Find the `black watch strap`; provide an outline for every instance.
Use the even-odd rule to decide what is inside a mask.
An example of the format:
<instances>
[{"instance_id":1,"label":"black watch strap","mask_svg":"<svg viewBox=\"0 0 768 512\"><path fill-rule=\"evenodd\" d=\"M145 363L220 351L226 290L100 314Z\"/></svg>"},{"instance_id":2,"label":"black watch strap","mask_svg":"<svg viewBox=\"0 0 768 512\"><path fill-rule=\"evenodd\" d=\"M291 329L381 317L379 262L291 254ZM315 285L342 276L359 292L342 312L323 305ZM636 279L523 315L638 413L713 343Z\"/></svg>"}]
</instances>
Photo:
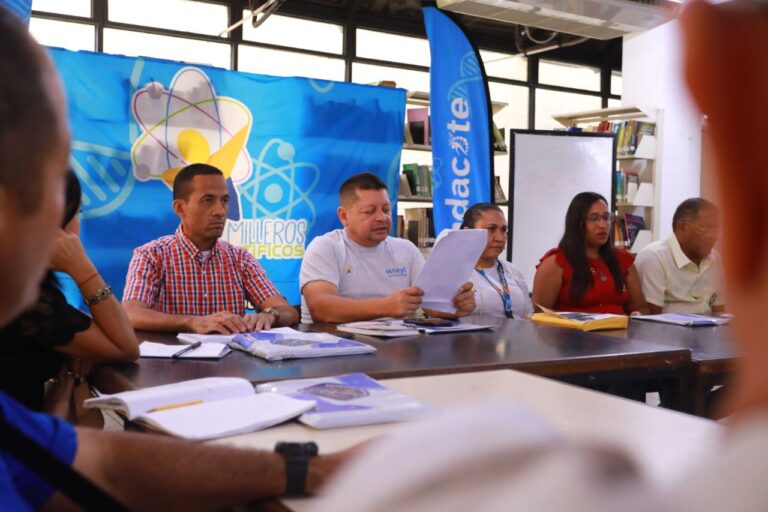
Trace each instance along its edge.
<instances>
[{"instance_id":1,"label":"black watch strap","mask_svg":"<svg viewBox=\"0 0 768 512\"><path fill-rule=\"evenodd\" d=\"M301 496L306 495L306 485L309 460L318 454L318 448L316 444L311 442L307 443L295 443L279 442L275 447L275 451L283 457L286 467L286 480L287 482L286 495L293 496Z\"/></svg>"}]
</instances>

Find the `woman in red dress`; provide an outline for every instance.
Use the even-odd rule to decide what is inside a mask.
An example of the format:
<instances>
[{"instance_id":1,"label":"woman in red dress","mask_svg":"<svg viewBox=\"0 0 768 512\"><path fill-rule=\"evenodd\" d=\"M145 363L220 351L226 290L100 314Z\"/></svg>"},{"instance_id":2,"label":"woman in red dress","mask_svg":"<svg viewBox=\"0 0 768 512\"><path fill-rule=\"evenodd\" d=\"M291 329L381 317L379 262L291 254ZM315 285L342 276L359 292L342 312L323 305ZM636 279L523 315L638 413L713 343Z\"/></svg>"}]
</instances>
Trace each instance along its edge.
<instances>
[{"instance_id":1,"label":"woman in red dress","mask_svg":"<svg viewBox=\"0 0 768 512\"><path fill-rule=\"evenodd\" d=\"M638 275L634 265L634 256L624 250L614 248L611 236L613 216L604 197L594 192L583 192L575 196L568 208L565 221L565 231L558 247L548 251L540 261L534 280L532 296L533 304L560 311L574 311L598 313L629 314L634 313L649 314L648 306L643 296Z\"/></svg>"}]
</instances>

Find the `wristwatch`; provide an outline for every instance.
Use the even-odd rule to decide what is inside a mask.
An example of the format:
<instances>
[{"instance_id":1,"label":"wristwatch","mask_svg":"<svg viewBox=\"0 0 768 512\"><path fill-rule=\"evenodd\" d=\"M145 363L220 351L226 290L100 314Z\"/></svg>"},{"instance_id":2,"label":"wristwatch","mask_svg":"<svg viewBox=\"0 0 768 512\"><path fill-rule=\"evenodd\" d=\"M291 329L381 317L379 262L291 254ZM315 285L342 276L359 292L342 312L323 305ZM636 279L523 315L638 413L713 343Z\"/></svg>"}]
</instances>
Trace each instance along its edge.
<instances>
[{"instance_id":1,"label":"wristwatch","mask_svg":"<svg viewBox=\"0 0 768 512\"><path fill-rule=\"evenodd\" d=\"M276 308L268 307L263 309L262 310L261 312L269 314L273 316L274 318L274 323L277 324L280 318L280 312Z\"/></svg>"},{"instance_id":2,"label":"wristwatch","mask_svg":"<svg viewBox=\"0 0 768 512\"><path fill-rule=\"evenodd\" d=\"M278 442L275 447L275 452L281 455L285 461L287 486L285 494L291 496L301 496L306 495L306 485L309 460L319 454L318 446L313 442L302 443L282 442Z\"/></svg>"}]
</instances>

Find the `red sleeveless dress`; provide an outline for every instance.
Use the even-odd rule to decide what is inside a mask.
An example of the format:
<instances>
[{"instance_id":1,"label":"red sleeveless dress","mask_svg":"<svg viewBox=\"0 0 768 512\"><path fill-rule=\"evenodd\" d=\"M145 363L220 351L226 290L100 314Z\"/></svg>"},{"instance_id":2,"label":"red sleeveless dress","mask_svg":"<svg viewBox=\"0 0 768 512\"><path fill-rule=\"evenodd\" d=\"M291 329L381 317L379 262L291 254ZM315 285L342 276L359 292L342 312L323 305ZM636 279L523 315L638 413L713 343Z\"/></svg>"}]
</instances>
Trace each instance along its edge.
<instances>
[{"instance_id":1,"label":"red sleeveless dress","mask_svg":"<svg viewBox=\"0 0 768 512\"><path fill-rule=\"evenodd\" d=\"M624 308L629 299L629 294L625 284L621 294L616 293L614 279L606 263L602 258L588 259L593 275L593 285L586 290L580 301L572 302L569 295L573 276L573 268L559 248L554 248L546 253L538 264L554 254L556 263L563 269L562 284L554 309L558 311L569 311L597 313L627 314ZM622 276L626 279L629 269L634 264L634 256L623 249L616 249L616 255Z\"/></svg>"}]
</instances>

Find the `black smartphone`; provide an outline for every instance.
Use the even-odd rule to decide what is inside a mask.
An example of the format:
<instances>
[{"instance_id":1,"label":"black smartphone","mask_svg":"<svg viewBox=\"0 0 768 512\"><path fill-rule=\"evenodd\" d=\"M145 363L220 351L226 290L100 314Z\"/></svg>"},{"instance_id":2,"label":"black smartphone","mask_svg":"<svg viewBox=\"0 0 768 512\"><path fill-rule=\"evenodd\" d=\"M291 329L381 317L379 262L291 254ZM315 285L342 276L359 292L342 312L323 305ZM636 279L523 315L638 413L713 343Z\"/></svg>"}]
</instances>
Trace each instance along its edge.
<instances>
[{"instance_id":1,"label":"black smartphone","mask_svg":"<svg viewBox=\"0 0 768 512\"><path fill-rule=\"evenodd\" d=\"M402 322L407 325L410 325L428 327L447 327L456 325L460 322L456 321L438 318L425 318L423 319L406 319Z\"/></svg>"}]
</instances>

